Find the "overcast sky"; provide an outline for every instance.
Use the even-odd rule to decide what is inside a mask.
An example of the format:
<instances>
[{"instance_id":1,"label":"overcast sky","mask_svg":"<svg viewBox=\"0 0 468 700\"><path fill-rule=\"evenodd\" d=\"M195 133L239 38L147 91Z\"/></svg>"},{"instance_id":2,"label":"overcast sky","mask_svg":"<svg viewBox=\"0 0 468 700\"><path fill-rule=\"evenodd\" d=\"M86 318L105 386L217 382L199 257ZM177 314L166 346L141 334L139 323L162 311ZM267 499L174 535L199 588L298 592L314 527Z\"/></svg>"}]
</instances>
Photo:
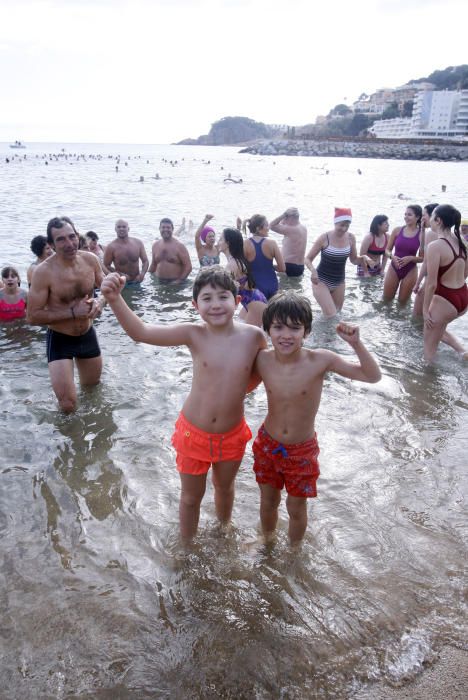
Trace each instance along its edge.
<instances>
[{"instance_id":1,"label":"overcast sky","mask_svg":"<svg viewBox=\"0 0 468 700\"><path fill-rule=\"evenodd\" d=\"M468 63L467 6L465 0L327 0L315 3L310 0L179 0L0 0L0 140L166 143L207 133L212 122L226 115L239 115L270 123L300 125L313 122L318 114L325 114L337 103L354 101L362 91L369 93L383 86L393 87L446 66Z\"/></svg>"}]
</instances>

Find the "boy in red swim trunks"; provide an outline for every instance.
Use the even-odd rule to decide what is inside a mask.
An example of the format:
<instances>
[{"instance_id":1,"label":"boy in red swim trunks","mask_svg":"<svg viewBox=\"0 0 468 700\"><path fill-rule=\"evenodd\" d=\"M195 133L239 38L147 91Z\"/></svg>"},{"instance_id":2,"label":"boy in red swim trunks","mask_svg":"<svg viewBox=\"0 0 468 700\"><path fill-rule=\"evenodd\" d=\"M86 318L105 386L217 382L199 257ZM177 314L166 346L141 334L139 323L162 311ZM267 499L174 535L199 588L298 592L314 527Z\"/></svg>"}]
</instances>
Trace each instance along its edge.
<instances>
[{"instance_id":1,"label":"boy in red swim trunks","mask_svg":"<svg viewBox=\"0 0 468 700\"><path fill-rule=\"evenodd\" d=\"M271 339L274 349L262 350L257 356L254 372L264 381L268 402L268 413L253 445L254 469L261 493L260 515L262 528L266 540L271 538L276 527L282 487L288 492L286 503L289 516L289 537L292 544L300 543L307 526L307 498L316 497L316 482L319 475L318 455L319 449L314 424L320 401L324 377L327 372L335 372L347 378L373 383L379 381L381 374L378 364L360 340L358 327L341 322L336 328L338 335L354 349L359 362L354 363L329 350L303 348L303 342L310 332L312 324L312 312L309 300L291 291L274 295L263 312L263 326Z\"/></svg>"},{"instance_id":2,"label":"boy in red swim trunks","mask_svg":"<svg viewBox=\"0 0 468 700\"><path fill-rule=\"evenodd\" d=\"M176 461L181 481L181 493L179 510L181 536L187 540L194 536L197 529L201 502L205 491L207 474L211 466L217 516L222 523L228 522L232 511L234 496L234 483L246 446L252 435L244 419L243 401L249 385L255 358L259 350L266 347L265 335L259 328L242 323L234 322L233 317L240 298L234 281L225 270L215 265L201 271L193 284L193 304L200 314L202 322L164 325L152 325L145 323L128 308L120 293L127 279L114 273L106 277L101 286L101 290L123 328L133 340L161 346L187 345L193 357L193 373L192 386L178 419L172 441L177 453ZM229 369L225 366L229 357Z\"/></svg>"}]
</instances>

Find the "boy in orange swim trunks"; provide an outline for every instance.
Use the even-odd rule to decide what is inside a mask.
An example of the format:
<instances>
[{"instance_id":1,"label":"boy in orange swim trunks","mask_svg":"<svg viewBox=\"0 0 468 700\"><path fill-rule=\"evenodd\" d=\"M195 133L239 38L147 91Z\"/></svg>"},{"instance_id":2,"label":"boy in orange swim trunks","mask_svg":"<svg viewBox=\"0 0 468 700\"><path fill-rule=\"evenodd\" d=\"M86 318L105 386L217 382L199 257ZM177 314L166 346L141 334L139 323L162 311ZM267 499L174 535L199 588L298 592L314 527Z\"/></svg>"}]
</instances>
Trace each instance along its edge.
<instances>
[{"instance_id":1,"label":"boy in orange swim trunks","mask_svg":"<svg viewBox=\"0 0 468 700\"><path fill-rule=\"evenodd\" d=\"M312 323L312 312L309 300L290 290L271 297L263 314L263 327L271 338L273 349L259 351L255 365L255 373L264 381L268 402L268 413L253 445L254 469L261 493L260 518L265 539L271 539L276 527L282 487L288 492L286 502L289 518L289 537L292 544L301 542L307 526L307 498L317 496L316 483L319 474L318 454L319 450L314 424L320 401L324 377L327 372L335 372L347 378L373 383L379 381L381 374L378 364L360 340L358 327L343 323L336 326L337 334L355 350L359 363L354 363L329 350L303 348L304 339L310 334Z\"/></svg>"},{"instance_id":2,"label":"boy in orange swim trunks","mask_svg":"<svg viewBox=\"0 0 468 700\"><path fill-rule=\"evenodd\" d=\"M211 465L217 516L224 524L230 520L234 499L234 481L251 433L244 419L243 401L248 390L255 358L259 350L266 347L265 335L259 328L242 323L234 322L233 317L240 298L234 281L226 271L216 265L201 271L193 284L193 304L200 314L202 322L164 325L152 325L145 323L128 308L120 293L127 279L114 273L106 277L101 286L101 290L123 328L133 340L161 346L187 345L193 357L193 373L192 386L178 419L172 441L177 453L176 461L181 481L181 493L179 510L181 536L185 539L193 538L197 529L201 502L205 491L207 474ZM225 366L229 357L229 369Z\"/></svg>"}]
</instances>

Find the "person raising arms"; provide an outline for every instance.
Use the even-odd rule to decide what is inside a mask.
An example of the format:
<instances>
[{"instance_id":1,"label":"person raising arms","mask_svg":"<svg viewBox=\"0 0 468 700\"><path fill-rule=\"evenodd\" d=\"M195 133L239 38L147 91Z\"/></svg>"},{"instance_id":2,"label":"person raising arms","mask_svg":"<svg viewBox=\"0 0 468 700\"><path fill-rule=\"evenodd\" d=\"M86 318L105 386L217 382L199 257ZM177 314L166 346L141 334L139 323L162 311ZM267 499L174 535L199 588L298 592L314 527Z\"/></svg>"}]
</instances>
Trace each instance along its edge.
<instances>
[{"instance_id":1,"label":"person raising arms","mask_svg":"<svg viewBox=\"0 0 468 700\"><path fill-rule=\"evenodd\" d=\"M201 268L202 267L220 264L220 259L218 246L215 244L216 236L214 229L206 224L214 218L212 214L207 214L195 233L195 245Z\"/></svg>"},{"instance_id":2,"label":"person raising arms","mask_svg":"<svg viewBox=\"0 0 468 700\"><path fill-rule=\"evenodd\" d=\"M282 253L285 263L286 273L288 277L302 277L304 270L304 260L307 242L307 228L299 221L299 210L295 207L290 207L282 214L270 222L270 229L275 232L283 235Z\"/></svg>"},{"instance_id":3,"label":"person raising arms","mask_svg":"<svg viewBox=\"0 0 468 700\"><path fill-rule=\"evenodd\" d=\"M378 382L381 377L379 366L360 338L359 327L341 322L336 328L336 332L354 351L358 362L351 362L335 352L320 348L314 349L304 348L303 344L312 327L312 309L308 299L292 291L278 293L269 301L263 316L263 326L272 341L272 349L261 350L256 359L254 375L263 380L268 400L268 413L253 444L254 470L261 494L260 516L263 533L267 540L271 539L277 523L281 492L284 486L288 494L286 501L289 518L289 537L292 544L297 544L303 537L307 524L307 499L317 495L316 482L319 475L318 453L319 449L315 428L315 419L320 403L325 376L331 371L349 379L372 383Z\"/></svg>"},{"instance_id":4,"label":"person raising arms","mask_svg":"<svg viewBox=\"0 0 468 700\"><path fill-rule=\"evenodd\" d=\"M181 483L179 512L181 537L185 540L191 539L197 532L201 502L205 493L207 474L211 466L217 516L223 524L230 520L234 498L234 481L251 433L245 421L243 405L246 392L250 389L253 365L258 351L266 347L266 340L262 331L248 324L234 322L233 317L239 299L235 282L228 272L216 266L201 269L195 280L193 288L193 304L202 318L199 323L151 324L145 323L129 309L120 294L126 279L114 273L105 278L101 288L123 330L135 341L158 346L187 346L192 355L193 367L192 385L176 424L172 442L176 450L176 461Z\"/></svg>"},{"instance_id":5,"label":"person raising arms","mask_svg":"<svg viewBox=\"0 0 468 700\"><path fill-rule=\"evenodd\" d=\"M434 359L439 343L443 338L447 325L452 321L466 313L468 305L468 289L465 281L468 275L468 261L467 248L460 234L461 213L451 205L438 205L431 215L431 229L437 233L438 238L429 244L427 251L427 274L423 308L424 324L424 358L430 362ZM468 353L461 345L458 350L463 359L468 359Z\"/></svg>"}]
</instances>

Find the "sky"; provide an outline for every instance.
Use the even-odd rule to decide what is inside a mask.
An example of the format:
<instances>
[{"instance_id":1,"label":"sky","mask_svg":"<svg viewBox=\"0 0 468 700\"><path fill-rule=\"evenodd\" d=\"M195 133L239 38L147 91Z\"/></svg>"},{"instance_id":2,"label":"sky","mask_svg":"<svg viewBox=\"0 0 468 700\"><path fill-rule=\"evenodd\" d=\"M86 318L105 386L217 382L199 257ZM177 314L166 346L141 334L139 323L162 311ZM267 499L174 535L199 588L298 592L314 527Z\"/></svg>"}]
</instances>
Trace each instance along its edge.
<instances>
[{"instance_id":1,"label":"sky","mask_svg":"<svg viewBox=\"0 0 468 700\"><path fill-rule=\"evenodd\" d=\"M303 125L313 123L317 115L325 114L338 103L352 103L363 92L370 93L381 87L394 87L448 66L468 63L468 3L462 0L327 0L318 4L307 0L70 0L0 0L0 141L27 141L164 144L208 133L212 123L224 116L244 116L271 124Z\"/></svg>"}]
</instances>

